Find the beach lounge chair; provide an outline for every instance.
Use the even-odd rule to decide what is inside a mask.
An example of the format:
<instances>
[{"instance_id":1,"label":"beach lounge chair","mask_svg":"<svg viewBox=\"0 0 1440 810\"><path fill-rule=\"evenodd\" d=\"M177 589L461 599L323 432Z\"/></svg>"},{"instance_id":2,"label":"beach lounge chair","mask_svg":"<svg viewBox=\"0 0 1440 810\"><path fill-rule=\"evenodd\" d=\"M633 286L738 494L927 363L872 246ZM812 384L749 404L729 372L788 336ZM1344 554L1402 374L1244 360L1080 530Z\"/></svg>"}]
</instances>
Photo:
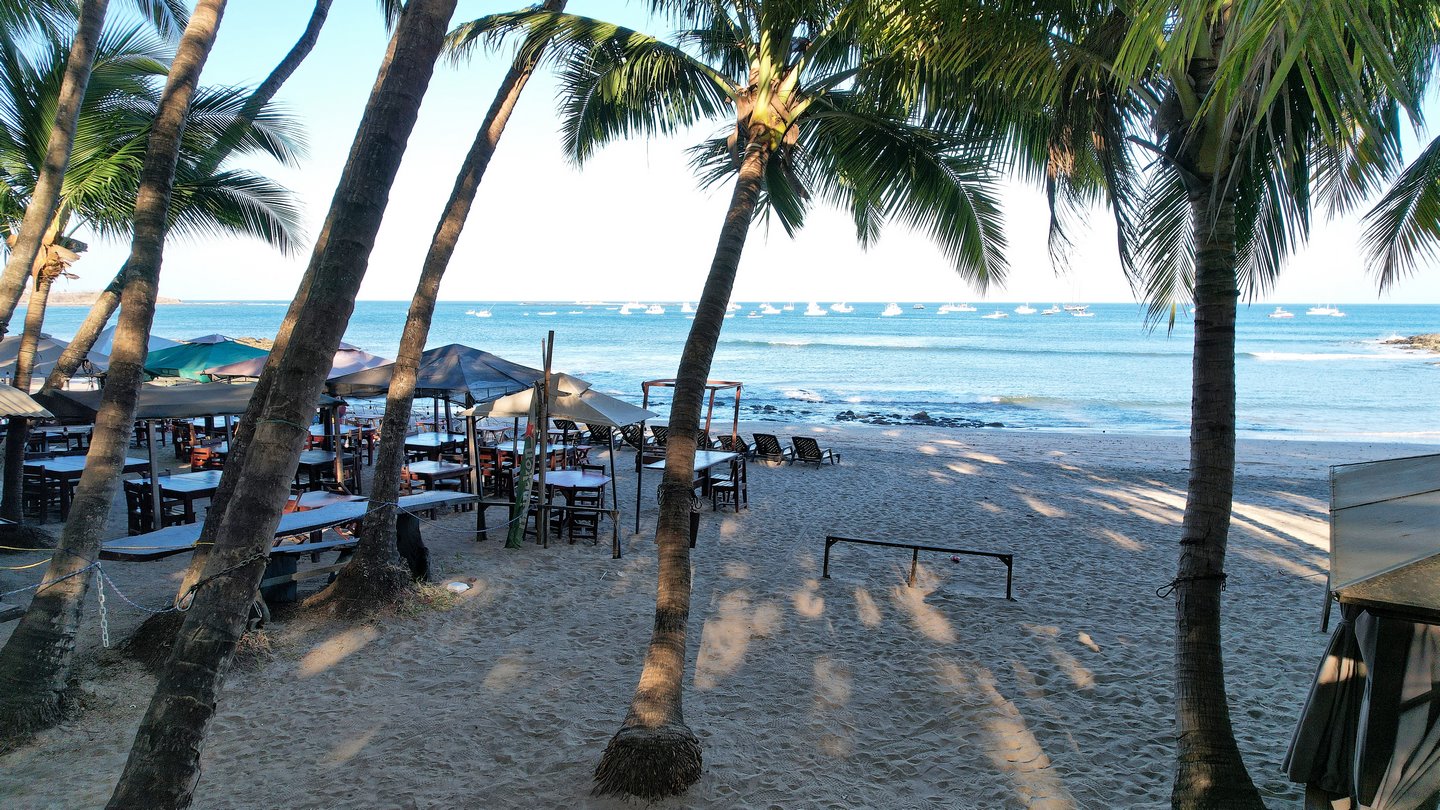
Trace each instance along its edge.
<instances>
[{"instance_id":1,"label":"beach lounge chair","mask_svg":"<svg viewBox=\"0 0 1440 810\"><path fill-rule=\"evenodd\" d=\"M662 450L666 447L669 436L669 426L653 425L650 426L651 438L650 444L654 447L658 448Z\"/></svg>"},{"instance_id":2,"label":"beach lounge chair","mask_svg":"<svg viewBox=\"0 0 1440 810\"><path fill-rule=\"evenodd\" d=\"M793 450L782 447L778 438L772 434L754 433L754 446L753 457L758 460L781 462L793 462Z\"/></svg>"},{"instance_id":3,"label":"beach lounge chair","mask_svg":"<svg viewBox=\"0 0 1440 810\"><path fill-rule=\"evenodd\" d=\"M616 440L614 436L613 429L607 425L590 424L586 423L585 427L590 437L590 442L592 446L603 446L608 450L614 450Z\"/></svg>"},{"instance_id":4,"label":"beach lounge chair","mask_svg":"<svg viewBox=\"0 0 1440 810\"><path fill-rule=\"evenodd\" d=\"M620 427L621 439L624 446L628 446L632 449L638 451L642 451L646 449L646 444L643 425L637 424L633 424Z\"/></svg>"},{"instance_id":5,"label":"beach lounge chair","mask_svg":"<svg viewBox=\"0 0 1440 810\"><path fill-rule=\"evenodd\" d=\"M723 434L717 437L716 446L721 450L727 452L735 452L749 457L753 455L754 448L738 435Z\"/></svg>"},{"instance_id":6,"label":"beach lounge chair","mask_svg":"<svg viewBox=\"0 0 1440 810\"><path fill-rule=\"evenodd\" d=\"M814 463L820 465L827 462L834 464L839 464L839 455L829 448L821 448L817 440L811 437L792 437L793 460L805 463Z\"/></svg>"}]
</instances>

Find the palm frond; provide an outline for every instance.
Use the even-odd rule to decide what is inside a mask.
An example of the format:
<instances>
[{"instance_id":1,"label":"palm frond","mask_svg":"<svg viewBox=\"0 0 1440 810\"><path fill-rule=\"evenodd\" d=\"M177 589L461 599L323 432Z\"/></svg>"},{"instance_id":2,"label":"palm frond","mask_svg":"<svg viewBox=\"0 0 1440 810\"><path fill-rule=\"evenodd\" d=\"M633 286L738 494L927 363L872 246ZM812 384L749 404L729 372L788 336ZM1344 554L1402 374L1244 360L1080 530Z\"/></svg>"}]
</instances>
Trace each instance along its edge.
<instances>
[{"instance_id":1,"label":"palm frond","mask_svg":"<svg viewBox=\"0 0 1440 810\"><path fill-rule=\"evenodd\" d=\"M953 141L932 130L872 114L862 106L848 104L853 97L845 93L831 93L814 108L802 130L799 146L812 163L817 195L852 211L863 240L874 231L874 217L883 211L885 221L895 221L928 234L961 274L981 287L1002 282L1007 269L1004 234L998 206L998 177L984 148Z\"/></svg>"},{"instance_id":2,"label":"palm frond","mask_svg":"<svg viewBox=\"0 0 1440 810\"><path fill-rule=\"evenodd\" d=\"M1440 243L1440 138L1435 138L1401 174L1390 190L1365 216L1365 229L1362 241L1363 249L1383 291L1399 279L1413 272L1422 261L1433 260L1440 252L1436 250Z\"/></svg>"},{"instance_id":3,"label":"palm frond","mask_svg":"<svg viewBox=\"0 0 1440 810\"><path fill-rule=\"evenodd\" d=\"M1133 291L1147 307L1146 321L1152 327L1168 319L1168 328L1173 329L1177 310L1193 301L1196 244L1190 203L1186 185L1179 172L1167 164L1157 164L1149 174L1137 218L1145 223L1134 244L1136 272L1130 276Z\"/></svg>"}]
</instances>

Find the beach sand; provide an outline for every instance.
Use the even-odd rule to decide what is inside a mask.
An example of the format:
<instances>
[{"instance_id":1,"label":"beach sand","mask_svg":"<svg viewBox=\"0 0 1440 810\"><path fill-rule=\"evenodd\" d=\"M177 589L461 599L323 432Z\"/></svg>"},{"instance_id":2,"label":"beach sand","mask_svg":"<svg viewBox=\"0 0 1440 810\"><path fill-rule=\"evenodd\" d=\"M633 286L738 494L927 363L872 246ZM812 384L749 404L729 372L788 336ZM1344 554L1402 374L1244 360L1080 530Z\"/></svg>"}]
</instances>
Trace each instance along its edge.
<instances>
[{"instance_id":1,"label":"beach sand","mask_svg":"<svg viewBox=\"0 0 1440 810\"><path fill-rule=\"evenodd\" d=\"M760 423L746 427L780 435L813 434L842 454L840 467L750 466L750 510L702 515L694 578L684 716L704 746L704 776L685 796L652 805L659 808L1095 808L1168 806L1173 754L1172 693L1173 603L1155 592L1173 577L1186 482L1187 440L1182 437ZM473 514L452 515L423 528L440 579L473 582L471 591L356 625L282 614L263 633L270 655L231 673L206 743L196 808L621 808L645 804L589 797L592 769L626 711L649 636L655 588L654 497L644 499L641 535L632 535L635 483L630 453L620 451L623 560L611 560L607 542L505 551L500 541L472 542ZM1326 637L1318 631L1327 559L1327 465L1428 452L1434 448L1377 444L1244 441L1240 445L1225 608L1226 667L1236 734L1252 776L1272 806L1298 806L1300 793L1279 767ZM93 589L80 642L81 710L61 727L0 759L0 804L8 808L102 807L118 776L155 682L136 662L100 647ZM989 559L922 553L918 588L907 588L908 551L837 545L829 579L821 579L824 537L829 533L1014 553L1016 602L1004 600L1004 565ZM135 602L157 606L173 593L187 556L157 562L106 564L110 577ZM109 593L111 635L123 639L144 616ZM0 580L4 590L37 578L26 571Z\"/></svg>"}]
</instances>

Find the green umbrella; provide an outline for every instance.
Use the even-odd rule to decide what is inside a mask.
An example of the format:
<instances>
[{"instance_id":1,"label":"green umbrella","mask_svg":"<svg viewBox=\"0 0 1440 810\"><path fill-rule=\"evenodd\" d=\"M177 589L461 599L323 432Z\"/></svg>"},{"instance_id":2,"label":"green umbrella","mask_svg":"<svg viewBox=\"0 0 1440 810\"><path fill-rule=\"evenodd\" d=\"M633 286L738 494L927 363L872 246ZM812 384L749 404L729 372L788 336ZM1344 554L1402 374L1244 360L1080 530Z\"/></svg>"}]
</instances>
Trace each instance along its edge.
<instances>
[{"instance_id":1,"label":"green umbrella","mask_svg":"<svg viewBox=\"0 0 1440 810\"><path fill-rule=\"evenodd\" d=\"M155 377L177 377L204 382L211 382L211 377L203 372L208 369L258 357L263 357L267 354L265 350L234 341L227 340L213 343L188 343L151 353L146 362L145 371Z\"/></svg>"}]
</instances>

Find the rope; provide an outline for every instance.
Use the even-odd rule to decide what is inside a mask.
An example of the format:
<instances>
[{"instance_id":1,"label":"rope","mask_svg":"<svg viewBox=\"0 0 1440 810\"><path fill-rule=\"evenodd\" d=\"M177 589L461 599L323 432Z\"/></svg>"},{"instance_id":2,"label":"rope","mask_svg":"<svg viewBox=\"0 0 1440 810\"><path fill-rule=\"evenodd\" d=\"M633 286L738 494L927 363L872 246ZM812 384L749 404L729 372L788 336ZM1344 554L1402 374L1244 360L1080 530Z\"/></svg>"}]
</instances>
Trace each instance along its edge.
<instances>
[{"instance_id":1,"label":"rope","mask_svg":"<svg viewBox=\"0 0 1440 810\"><path fill-rule=\"evenodd\" d=\"M93 568L97 568L100 564L98 561L89 563L88 565L71 573L58 578L49 582L42 580L38 582L12 590L0 593L0 599L16 594L31 590L36 590L37 594L42 590L72 577L77 576Z\"/></svg>"}]
</instances>

